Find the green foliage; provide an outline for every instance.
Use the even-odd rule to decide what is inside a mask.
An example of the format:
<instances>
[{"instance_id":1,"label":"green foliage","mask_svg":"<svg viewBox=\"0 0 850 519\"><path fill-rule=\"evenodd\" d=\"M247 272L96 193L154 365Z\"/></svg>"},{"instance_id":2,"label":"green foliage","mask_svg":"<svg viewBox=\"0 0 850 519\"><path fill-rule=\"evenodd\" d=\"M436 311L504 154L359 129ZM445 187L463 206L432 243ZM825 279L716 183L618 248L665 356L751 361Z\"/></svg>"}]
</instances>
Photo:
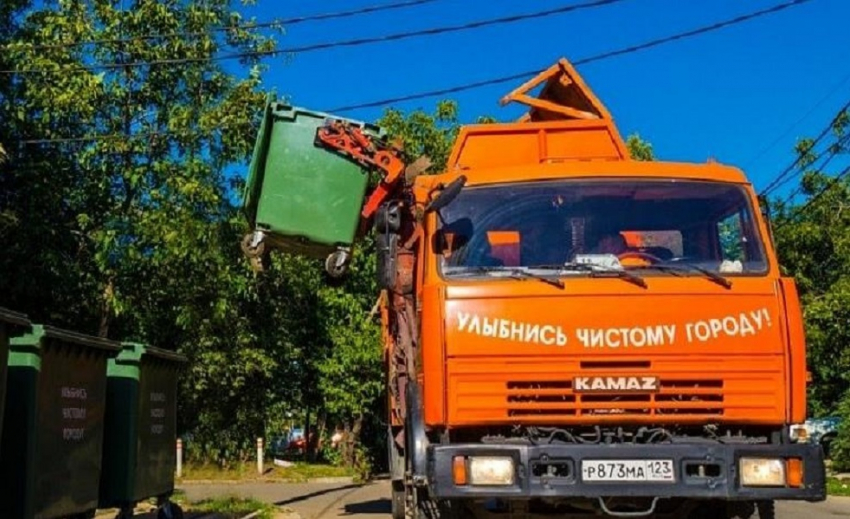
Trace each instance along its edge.
<instances>
[{"instance_id":1,"label":"green foliage","mask_svg":"<svg viewBox=\"0 0 850 519\"><path fill-rule=\"evenodd\" d=\"M831 477L827 478L827 494L831 496L839 496L850 497L850 479L842 479Z\"/></svg>"},{"instance_id":2,"label":"green foliage","mask_svg":"<svg viewBox=\"0 0 850 519\"><path fill-rule=\"evenodd\" d=\"M273 40L234 26L240 21L227 0L211 0L204 3L134 0L123 8L114 2L61 2L22 8L0 26L0 65L5 69L45 71L0 76L0 142L4 142L9 161L0 166L2 200L0 305L27 312L35 320L117 339L136 339L185 353L191 361L180 383L180 431L191 431L189 452L218 459L247 457L266 420L264 402L292 394L283 380L292 373L289 337L282 337L257 307L266 303L286 307L283 296L264 292L242 260L237 243L245 229L232 202L231 168L245 163L253 147L256 120L263 98L258 71L236 79L211 58L224 53L269 49ZM154 65L121 67L113 64L158 62ZM68 42L97 40L104 43L72 46ZM180 37L149 38L145 35L174 33ZM88 63L108 64L106 69L86 68Z\"/></svg>"},{"instance_id":3,"label":"green foliage","mask_svg":"<svg viewBox=\"0 0 850 519\"><path fill-rule=\"evenodd\" d=\"M626 141L626 145L632 158L632 159L642 161L650 161L655 160L651 143L641 138L639 134L635 133L628 136Z\"/></svg>"},{"instance_id":4,"label":"green foliage","mask_svg":"<svg viewBox=\"0 0 850 519\"><path fill-rule=\"evenodd\" d=\"M810 410L816 415L835 413L843 396L850 387L850 329L842 325L850 320L850 214L844 210L850 203L850 184L846 181L834 182L835 173L818 169L819 163L813 162L812 140L802 140L796 148L803 153L801 162L806 168L801 180L802 199L798 204L782 200L772 204L775 208L773 216L776 242L781 264L786 273L794 277L799 287L803 305L808 349L808 363L813 375L813 383L810 387ZM847 131L847 117L840 117L834 131L837 142L841 142Z\"/></svg>"},{"instance_id":5,"label":"green foliage","mask_svg":"<svg viewBox=\"0 0 850 519\"><path fill-rule=\"evenodd\" d=\"M830 448L830 453L833 465L832 466L833 470L840 472L850 472L850 390L845 395L838 408L838 416L842 417L842 421L839 424L836 438L833 441Z\"/></svg>"},{"instance_id":6,"label":"green foliage","mask_svg":"<svg viewBox=\"0 0 850 519\"><path fill-rule=\"evenodd\" d=\"M775 238L783 269L797 281L803 306L808 353L808 364L814 378L809 390L809 409L814 416L838 415L842 421L831 451L835 470L850 471L850 347L850 329L844 324L850 321L850 214L845 210L850 204L850 184L847 179L835 182L836 173L820 169L825 162L815 160L814 140L804 139L797 144L796 150L801 156L801 167L805 169L800 182L801 201L778 200L774 205ZM839 153L845 152L848 119L846 111L833 125L834 142L828 151Z\"/></svg>"},{"instance_id":7,"label":"green foliage","mask_svg":"<svg viewBox=\"0 0 850 519\"><path fill-rule=\"evenodd\" d=\"M404 146L408 161L423 155L427 155L432 159L432 171L439 171L444 168L453 144L459 130L457 103L453 101L445 100L437 103L434 113L430 114L420 110L415 111L405 116L401 111L394 109L388 109L377 122L392 138L400 140Z\"/></svg>"},{"instance_id":8,"label":"green foliage","mask_svg":"<svg viewBox=\"0 0 850 519\"><path fill-rule=\"evenodd\" d=\"M255 512L258 514L253 516L259 519L273 519L274 515L277 510L275 506L266 504L254 499L231 496L224 496L211 499L202 500L190 505L190 511L197 512L224 514L229 516L242 517Z\"/></svg>"}]
</instances>

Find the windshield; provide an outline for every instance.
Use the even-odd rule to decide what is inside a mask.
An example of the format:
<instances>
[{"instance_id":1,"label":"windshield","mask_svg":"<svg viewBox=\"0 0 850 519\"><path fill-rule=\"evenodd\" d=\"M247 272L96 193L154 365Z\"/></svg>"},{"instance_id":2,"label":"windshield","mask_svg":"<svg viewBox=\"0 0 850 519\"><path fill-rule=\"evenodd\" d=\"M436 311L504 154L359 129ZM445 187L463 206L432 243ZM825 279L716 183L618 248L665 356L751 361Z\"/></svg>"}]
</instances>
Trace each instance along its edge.
<instances>
[{"instance_id":1,"label":"windshield","mask_svg":"<svg viewBox=\"0 0 850 519\"><path fill-rule=\"evenodd\" d=\"M443 274L447 276L492 275L502 270L558 269L587 275L589 265L608 270L639 270L666 275L698 275L699 271L725 275L765 273L767 269L763 246L754 223L751 205L744 189L734 184L698 181L616 180L584 180L530 182L468 187L450 204L439 213L441 223L437 244Z\"/></svg>"}]
</instances>

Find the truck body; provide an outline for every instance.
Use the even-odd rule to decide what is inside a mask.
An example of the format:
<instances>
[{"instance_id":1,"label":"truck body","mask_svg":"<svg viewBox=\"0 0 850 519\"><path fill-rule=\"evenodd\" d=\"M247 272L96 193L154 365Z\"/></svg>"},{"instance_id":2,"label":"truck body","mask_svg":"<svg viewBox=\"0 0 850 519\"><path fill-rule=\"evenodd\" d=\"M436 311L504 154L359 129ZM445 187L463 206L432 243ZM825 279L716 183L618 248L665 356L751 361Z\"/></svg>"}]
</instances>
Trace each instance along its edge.
<instances>
[{"instance_id":1,"label":"truck body","mask_svg":"<svg viewBox=\"0 0 850 519\"><path fill-rule=\"evenodd\" d=\"M374 214L388 393L389 453L393 483L393 513L396 518L430 515L644 515L712 510L710 517L771 517L774 500L825 500L825 469L820 446L792 442L788 427L806 420L806 345L795 281L781 275L766 218L750 183L740 170L714 162L699 164L633 160L608 111L565 59L504 98L527 105L530 111L517 122L464 126L460 132L444 173L410 177L389 191Z\"/></svg>"}]
</instances>

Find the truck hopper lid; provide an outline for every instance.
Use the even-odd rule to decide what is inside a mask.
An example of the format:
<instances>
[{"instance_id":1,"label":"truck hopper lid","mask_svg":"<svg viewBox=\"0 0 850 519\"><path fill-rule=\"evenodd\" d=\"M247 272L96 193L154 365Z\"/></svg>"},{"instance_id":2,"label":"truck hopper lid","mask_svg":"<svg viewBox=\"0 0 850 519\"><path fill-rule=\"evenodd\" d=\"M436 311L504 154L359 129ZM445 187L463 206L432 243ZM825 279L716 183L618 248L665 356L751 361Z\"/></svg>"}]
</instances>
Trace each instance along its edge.
<instances>
[{"instance_id":1,"label":"truck hopper lid","mask_svg":"<svg viewBox=\"0 0 850 519\"><path fill-rule=\"evenodd\" d=\"M562 59L502 98L501 105L514 102L526 105L530 108L517 122L463 126L457 139L448 163L449 172L482 168L533 165L571 160L630 160L629 152L608 110L566 59ZM539 88L539 93L534 96L531 92Z\"/></svg>"}]
</instances>

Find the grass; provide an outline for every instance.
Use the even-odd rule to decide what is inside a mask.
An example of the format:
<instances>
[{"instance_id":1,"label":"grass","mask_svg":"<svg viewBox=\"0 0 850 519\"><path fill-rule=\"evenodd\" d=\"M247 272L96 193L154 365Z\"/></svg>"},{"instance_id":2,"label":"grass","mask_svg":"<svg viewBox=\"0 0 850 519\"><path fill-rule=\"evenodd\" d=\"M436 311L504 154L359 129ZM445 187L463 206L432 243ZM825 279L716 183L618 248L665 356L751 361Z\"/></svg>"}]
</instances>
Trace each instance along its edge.
<instances>
[{"instance_id":1,"label":"grass","mask_svg":"<svg viewBox=\"0 0 850 519\"><path fill-rule=\"evenodd\" d=\"M827 491L828 495L837 496L850 496L850 479L841 479L834 477L828 477L827 482Z\"/></svg>"},{"instance_id":2,"label":"grass","mask_svg":"<svg viewBox=\"0 0 850 519\"><path fill-rule=\"evenodd\" d=\"M313 479L331 477L350 477L354 475L350 469L324 464L296 463L290 467L283 467L275 466L270 461L264 464L265 473L261 475L257 474L256 466L254 462L234 465L230 467L223 468L214 464L184 464L181 481L202 480L225 480L248 481L277 480L288 480L303 482Z\"/></svg>"},{"instance_id":3,"label":"grass","mask_svg":"<svg viewBox=\"0 0 850 519\"><path fill-rule=\"evenodd\" d=\"M273 519L276 508L272 505L265 504L255 500L251 499L240 498L232 496L226 496L201 501L191 504L188 510L209 513L217 513L229 515L234 518L238 518L256 511L262 512L256 517L259 519Z\"/></svg>"}]
</instances>

